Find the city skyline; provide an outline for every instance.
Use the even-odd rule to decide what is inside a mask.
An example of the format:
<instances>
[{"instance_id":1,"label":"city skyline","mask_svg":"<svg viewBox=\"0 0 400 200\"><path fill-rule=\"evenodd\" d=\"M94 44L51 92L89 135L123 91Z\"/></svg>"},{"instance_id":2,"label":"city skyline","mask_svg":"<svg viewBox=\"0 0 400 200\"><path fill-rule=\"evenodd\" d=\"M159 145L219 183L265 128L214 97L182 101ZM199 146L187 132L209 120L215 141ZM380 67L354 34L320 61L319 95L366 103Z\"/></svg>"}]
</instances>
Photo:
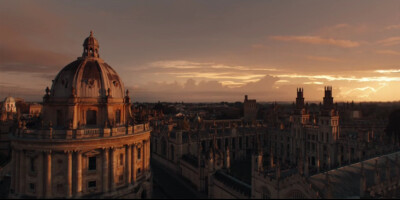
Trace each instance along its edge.
<instances>
[{"instance_id":1,"label":"city skyline","mask_svg":"<svg viewBox=\"0 0 400 200\"><path fill-rule=\"evenodd\" d=\"M3 98L9 94L30 101L41 101L46 87L50 85L57 72L78 56L82 49L81 37L87 37L91 29L100 43L99 55L118 71L134 101L149 102L165 101L204 102L241 101L246 94L260 102L267 101L293 101L295 88L303 87L305 101L322 101L324 86L333 86L333 95L336 101L398 101L400 95L392 92L400 85L400 70L396 64L400 59L400 28L399 15L400 2L394 1L351 1L320 2L316 1L276 1L247 3L236 1L205 2L201 1L135 2L120 1L117 5L110 2L58 2L0 1L1 21L0 37L7 39L0 41L0 94Z\"/></svg>"}]
</instances>

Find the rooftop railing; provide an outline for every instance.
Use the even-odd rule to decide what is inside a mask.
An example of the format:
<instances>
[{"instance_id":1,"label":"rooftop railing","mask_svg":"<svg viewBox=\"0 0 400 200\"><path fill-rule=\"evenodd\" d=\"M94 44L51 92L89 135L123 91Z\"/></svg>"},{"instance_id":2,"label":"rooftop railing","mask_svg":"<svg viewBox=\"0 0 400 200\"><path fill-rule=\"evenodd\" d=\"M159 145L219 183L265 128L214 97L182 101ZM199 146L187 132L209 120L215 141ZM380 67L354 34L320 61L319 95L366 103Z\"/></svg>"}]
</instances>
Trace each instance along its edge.
<instances>
[{"instance_id":1,"label":"rooftop railing","mask_svg":"<svg viewBox=\"0 0 400 200\"><path fill-rule=\"evenodd\" d=\"M140 124L131 126L123 126L107 128L93 128L71 129L31 129L21 128L17 129L13 135L20 138L43 139L80 139L89 138L110 137L115 136L130 135L141 134L150 131L149 123L144 124Z\"/></svg>"}]
</instances>

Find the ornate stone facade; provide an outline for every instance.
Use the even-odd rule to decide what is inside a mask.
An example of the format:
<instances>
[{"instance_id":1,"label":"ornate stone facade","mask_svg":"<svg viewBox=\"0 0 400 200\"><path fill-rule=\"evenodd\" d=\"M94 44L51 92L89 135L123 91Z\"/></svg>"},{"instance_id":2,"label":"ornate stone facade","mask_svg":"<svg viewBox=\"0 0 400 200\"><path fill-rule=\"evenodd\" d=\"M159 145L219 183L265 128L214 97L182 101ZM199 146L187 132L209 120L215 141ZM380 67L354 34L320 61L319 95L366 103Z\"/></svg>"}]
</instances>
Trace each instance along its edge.
<instances>
[{"instance_id":1,"label":"ornate stone facade","mask_svg":"<svg viewBox=\"0 0 400 200\"><path fill-rule=\"evenodd\" d=\"M43 118L41 128L35 129L27 129L24 123L20 123L16 132L11 136L12 156L12 177L10 193L10 197L17 198L77 198L86 197L109 198L127 197L134 198L143 198L150 197L152 186L152 179L150 167L150 129L149 124L133 124L133 118L130 111L131 104L128 91L124 92L124 86L118 75L109 65L99 58L99 44L91 32L90 36L83 42L84 51L82 56L62 69L53 82L51 89L47 88L43 101Z\"/></svg>"}]
</instances>

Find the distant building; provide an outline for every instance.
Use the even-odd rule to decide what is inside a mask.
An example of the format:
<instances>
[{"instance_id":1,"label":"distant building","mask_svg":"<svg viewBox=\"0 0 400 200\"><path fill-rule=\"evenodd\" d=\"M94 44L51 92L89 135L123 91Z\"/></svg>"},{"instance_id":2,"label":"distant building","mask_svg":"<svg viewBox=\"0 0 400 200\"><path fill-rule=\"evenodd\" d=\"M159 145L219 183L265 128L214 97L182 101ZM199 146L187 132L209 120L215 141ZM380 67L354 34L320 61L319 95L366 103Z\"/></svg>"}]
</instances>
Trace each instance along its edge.
<instances>
[{"instance_id":1,"label":"distant building","mask_svg":"<svg viewBox=\"0 0 400 200\"><path fill-rule=\"evenodd\" d=\"M399 197L400 185L400 158L399 145L393 139L389 144L385 142L384 122L374 119L358 119L341 123L337 104L333 100L332 87L325 87L323 103L311 110L304 100L303 88L298 88L296 102L291 110L283 115L275 102L264 124L255 120L256 106L256 101L245 98L245 118L241 120L204 120L200 118L173 123L169 122L157 123L162 125L155 126L152 135L152 155L154 160L191 183L197 190L205 193L210 198L262 198L266 199L273 198L342 198ZM286 119L281 118L286 115Z\"/></svg>"},{"instance_id":2,"label":"distant building","mask_svg":"<svg viewBox=\"0 0 400 200\"><path fill-rule=\"evenodd\" d=\"M32 117L39 117L42 112L43 106L41 104L33 103L31 104L29 104L29 116Z\"/></svg>"},{"instance_id":3,"label":"distant building","mask_svg":"<svg viewBox=\"0 0 400 200\"><path fill-rule=\"evenodd\" d=\"M257 119L257 115L258 109L257 104L255 99L248 99L248 97L249 96L245 95L244 104L244 120L247 121L253 121Z\"/></svg>"},{"instance_id":4,"label":"distant building","mask_svg":"<svg viewBox=\"0 0 400 200\"><path fill-rule=\"evenodd\" d=\"M4 111L8 113L15 113L17 112L16 103L15 99L13 97L9 96L4 99L2 107L2 111Z\"/></svg>"}]
</instances>

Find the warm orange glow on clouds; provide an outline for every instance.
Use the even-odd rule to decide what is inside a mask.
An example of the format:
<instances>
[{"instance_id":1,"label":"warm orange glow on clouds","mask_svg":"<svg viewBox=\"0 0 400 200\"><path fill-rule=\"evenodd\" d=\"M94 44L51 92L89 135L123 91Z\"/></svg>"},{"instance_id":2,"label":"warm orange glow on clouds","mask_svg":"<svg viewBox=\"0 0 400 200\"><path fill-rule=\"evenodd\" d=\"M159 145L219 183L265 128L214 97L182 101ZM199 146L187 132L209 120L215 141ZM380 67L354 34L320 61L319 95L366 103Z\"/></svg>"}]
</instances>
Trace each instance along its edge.
<instances>
[{"instance_id":1,"label":"warm orange glow on clouds","mask_svg":"<svg viewBox=\"0 0 400 200\"><path fill-rule=\"evenodd\" d=\"M253 2L233 0L229 1L172 1L168 2L152 1L128 1L117 4L106 1L39 1L0 1L0 98L11 95L41 102L46 87L50 86L58 71L82 54L82 42L92 29L100 44L100 56L118 72L135 101L241 101L246 93L259 101L294 101L297 87L304 87L306 101L322 101L324 85L332 85L335 101L400 101L400 93L396 92L400 87L400 46L399 1L281 1L267 1Z\"/></svg>"},{"instance_id":2,"label":"warm orange glow on clouds","mask_svg":"<svg viewBox=\"0 0 400 200\"><path fill-rule=\"evenodd\" d=\"M341 47L346 48L358 47L360 44L357 42L352 41L348 40L341 40L330 38L322 38L318 36L271 36L270 38L274 40L290 42L291 41L295 42L312 44L317 45L329 45Z\"/></svg>"}]
</instances>

